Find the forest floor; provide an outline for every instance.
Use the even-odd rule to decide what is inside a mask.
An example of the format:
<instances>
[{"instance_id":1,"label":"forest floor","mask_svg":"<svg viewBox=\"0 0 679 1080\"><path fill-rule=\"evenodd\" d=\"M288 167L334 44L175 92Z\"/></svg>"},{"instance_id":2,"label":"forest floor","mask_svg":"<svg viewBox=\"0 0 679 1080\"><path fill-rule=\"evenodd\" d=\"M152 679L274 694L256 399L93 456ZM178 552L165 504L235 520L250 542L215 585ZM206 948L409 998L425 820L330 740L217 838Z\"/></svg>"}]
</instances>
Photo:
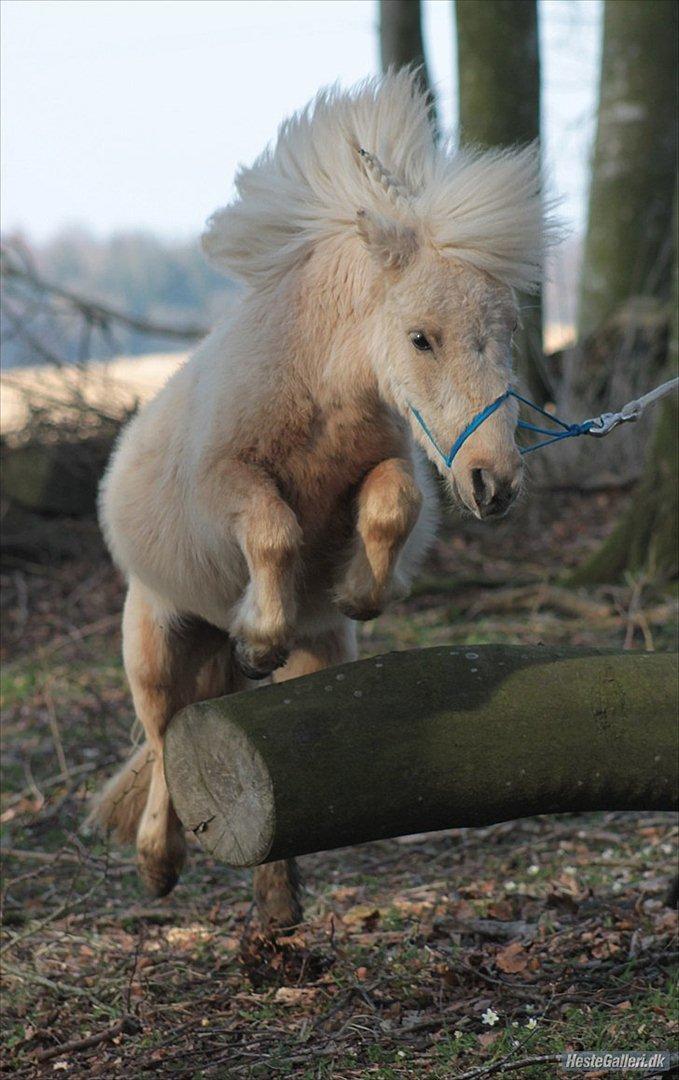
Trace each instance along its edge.
<instances>
[{"instance_id":1,"label":"forest floor","mask_svg":"<svg viewBox=\"0 0 679 1080\"><path fill-rule=\"evenodd\" d=\"M132 716L119 656L119 620L123 590L91 523L54 520L43 526L32 557L9 555L3 569L3 888L4 1074L16 1076L168 1077L449 1078L476 1080L505 1073L531 1078L564 1076L554 1057L566 1049L665 1049L674 1047L679 1029L676 988L676 911L665 904L677 852L676 817L658 813L567 815L392 840L303 858L307 920L297 929L273 936L262 935L250 902L250 874L228 870L196 847L182 881L170 897L150 902L137 885L132 852L109 849L80 831L89 797L127 752ZM678 642L675 597L638 579L613 588L569 591L559 583L608 534L627 496L619 493L533 495L506 520L492 527L450 520L410 601L361 630L361 655L448 642L597 645L628 649L673 649Z\"/></svg>"}]
</instances>

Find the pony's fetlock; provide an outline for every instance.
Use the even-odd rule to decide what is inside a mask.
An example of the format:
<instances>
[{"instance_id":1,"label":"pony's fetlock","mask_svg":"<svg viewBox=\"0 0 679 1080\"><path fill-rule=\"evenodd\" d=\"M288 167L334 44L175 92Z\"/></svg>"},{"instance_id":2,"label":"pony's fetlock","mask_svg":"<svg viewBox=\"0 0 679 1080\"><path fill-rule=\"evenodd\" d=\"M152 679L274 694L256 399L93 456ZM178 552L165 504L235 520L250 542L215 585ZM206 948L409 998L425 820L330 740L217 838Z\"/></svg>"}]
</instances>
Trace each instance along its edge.
<instances>
[{"instance_id":1,"label":"pony's fetlock","mask_svg":"<svg viewBox=\"0 0 679 1080\"><path fill-rule=\"evenodd\" d=\"M303 909L301 899L301 883L296 861L291 859L267 864L257 867L254 872L254 896L261 922L264 928L284 928L296 926L303 919Z\"/></svg>"},{"instance_id":2,"label":"pony's fetlock","mask_svg":"<svg viewBox=\"0 0 679 1080\"><path fill-rule=\"evenodd\" d=\"M169 894L177 883L186 859L187 847L185 837L180 825L176 821L164 836L162 844L156 840L152 843L145 842L140 838L137 849L137 867L138 875L146 891L153 897L161 897Z\"/></svg>"},{"instance_id":3,"label":"pony's fetlock","mask_svg":"<svg viewBox=\"0 0 679 1080\"><path fill-rule=\"evenodd\" d=\"M253 680L260 680L269 676L276 670L284 665L290 653L290 649L282 645L257 645L242 639L236 639L234 643L233 658L241 673L247 678Z\"/></svg>"},{"instance_id":4,"label":"pony's fetlock","mask_svg":"<svg viewBox=\"0 0 679 1080\"><path fill-rule=\"evenodd\" d=\"M364 552L358 552L352 559L342 580L335 589L334 600L337 607L345 616L357 621L366 621L376 618L388 605L402 600L408 593L408 585L397 573L391 574L385 582L377 582Z\"/></svg>"},{"instance_id":5,"label":"pony's fetlock","mask_svg":"<svg viewBox=\"0 0 679 1080\"><path fill-rule=\"evenodd\" d=\"M292 624L297 611L292 588L288 589L289 595L275 600L269 594L266 606L260 601L256 585L251 582L242 600L231 630L234 642L233 657L241 672L249 679L262 679L284 665L289 655L293 636Z\"/></svg>"}]
</instances>

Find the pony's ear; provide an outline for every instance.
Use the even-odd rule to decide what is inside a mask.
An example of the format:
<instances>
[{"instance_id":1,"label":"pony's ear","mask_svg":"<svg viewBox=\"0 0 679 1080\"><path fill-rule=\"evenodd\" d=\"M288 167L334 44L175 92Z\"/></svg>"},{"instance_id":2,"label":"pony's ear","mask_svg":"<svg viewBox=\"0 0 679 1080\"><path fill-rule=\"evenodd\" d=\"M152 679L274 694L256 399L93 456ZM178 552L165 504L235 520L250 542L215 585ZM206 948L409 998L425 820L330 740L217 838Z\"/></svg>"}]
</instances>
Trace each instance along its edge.
<instances>
[{"instance_id":1,"label":"pony's ear","mask_svg":"<svg viewBox=\"0 0 679 1080\"><path fill-rule=\"evenodd\" d=\"M409 262L417 250L419 242L417 232L412 226L393 220L375 212L361 209L357 213L357 228L359 235L373 257L386 269L401 269Z\"/></svg>"}]
</instances>

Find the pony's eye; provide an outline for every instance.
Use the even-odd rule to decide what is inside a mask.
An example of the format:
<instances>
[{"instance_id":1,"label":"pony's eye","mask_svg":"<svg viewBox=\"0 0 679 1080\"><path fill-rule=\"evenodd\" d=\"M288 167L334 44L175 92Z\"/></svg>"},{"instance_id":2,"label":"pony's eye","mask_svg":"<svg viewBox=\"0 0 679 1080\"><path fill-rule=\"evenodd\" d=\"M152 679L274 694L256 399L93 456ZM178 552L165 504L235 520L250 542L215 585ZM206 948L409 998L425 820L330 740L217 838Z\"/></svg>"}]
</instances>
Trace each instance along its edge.
<instances>
[{"instance_id":1,"label":"pony's eye","mask_svg":"<svg viewBox=\"0 0 679 1080\"><path fill-rule=\"evenodd\" d=\"M431 351L431 346L426 336L421 332L413 332L410 336L413 346L419 351Z\"/></svg>"}]
</instances>

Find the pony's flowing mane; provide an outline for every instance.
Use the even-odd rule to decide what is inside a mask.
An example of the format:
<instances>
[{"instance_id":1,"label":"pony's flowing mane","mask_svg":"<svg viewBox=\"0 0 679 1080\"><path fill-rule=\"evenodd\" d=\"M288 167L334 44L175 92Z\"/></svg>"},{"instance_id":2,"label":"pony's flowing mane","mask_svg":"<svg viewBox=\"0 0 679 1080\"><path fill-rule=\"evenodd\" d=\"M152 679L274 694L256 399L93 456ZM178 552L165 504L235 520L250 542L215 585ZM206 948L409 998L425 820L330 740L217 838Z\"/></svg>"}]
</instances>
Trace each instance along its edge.
<instances>
[{"instance_id":1,"label":"pony's flowing mane","mask_svg":"<svg viewBox=\"0 0 679 1080\"><path fill-rule=\"evenodd\" d=\"M308 106L281 125L275 145L266 149L250 167L241 167L236 176L236 200L211 216L202 242L208 257L226 273L255 287L273 284L322 240L344 235L355 236L359 209L393 221L419 225L431 243L444 252L485 271L514 288L531 291L539 285L545 245L554 237L554 226L546 216L541 192L539 156L536 146L498 151L455 150L435 144L426 101L414 72L405 70L365 80L347 92L335 87L322 90Z\"/></svg>"}]
</instances>

